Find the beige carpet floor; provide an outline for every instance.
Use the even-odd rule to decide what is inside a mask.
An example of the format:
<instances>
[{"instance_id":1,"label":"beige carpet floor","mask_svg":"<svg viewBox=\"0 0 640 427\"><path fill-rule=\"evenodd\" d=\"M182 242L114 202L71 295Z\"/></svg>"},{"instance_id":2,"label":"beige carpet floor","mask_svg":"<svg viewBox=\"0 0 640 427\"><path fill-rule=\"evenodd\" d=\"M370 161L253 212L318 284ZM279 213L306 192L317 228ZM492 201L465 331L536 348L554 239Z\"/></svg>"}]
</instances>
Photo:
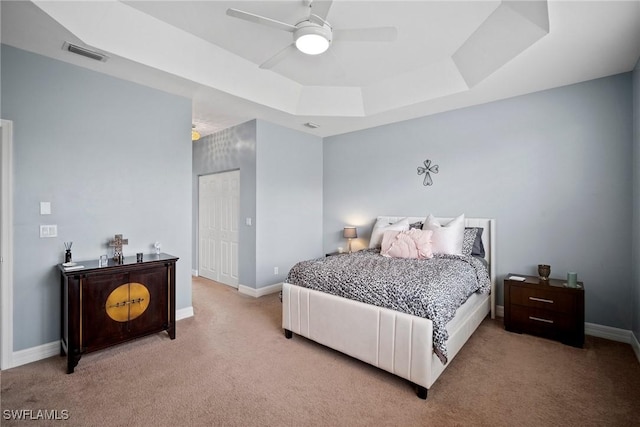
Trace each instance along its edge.
<instances>
[{"instance_id":1,"label":"beige carpet floor","mask_svg":"<svg viewBox=\"0 0 640 427\"><path fill-rule=\"evenodd\" d=\"M73 375L65 374L65 358L55 357L1 372L1 426L297 426L640 426L640 365L629 345L587 336L584 350L532 336L504 332L502 321L486 319L429 392L427 401L418 399L406 381L295 335L290 341L284 338L281 328L281 305L277 293L257 299L238 294L234 289L202 279L193 280L194 317L179 321L174 342L164 332L82 357ZM11 411L30 410L32 418L46 410L68 415L68 420L11 420Z\"/></svg>"}]
</instances>

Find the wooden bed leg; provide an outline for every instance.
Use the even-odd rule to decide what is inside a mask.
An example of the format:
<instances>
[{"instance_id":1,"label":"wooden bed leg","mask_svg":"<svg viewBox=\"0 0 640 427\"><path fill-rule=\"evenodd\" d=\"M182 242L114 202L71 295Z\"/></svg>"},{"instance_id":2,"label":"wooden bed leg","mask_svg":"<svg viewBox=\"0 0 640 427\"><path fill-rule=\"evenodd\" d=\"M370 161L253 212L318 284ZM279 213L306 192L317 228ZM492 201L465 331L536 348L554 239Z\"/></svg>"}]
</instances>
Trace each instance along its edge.
<instances>
[{"instance_id":1,"label":"wooden bed leg","mask_svg":"<svg viewBox=\"0 0 640 427\"><path fill-rule=\"evenodd\" d=\"M291 339L293 335L292 331L288 330L289 329L284 329L284 332L285 336L287 339Z\"/></svg>"},{"instance_id":2,"label":"wooden bed leg","mask_svg":"<svg viewBox=\"0 0 640 427\"><path fill-rule=\"evenodd\" d=\"M415 384L414 384L416 388L416 393L419 398L425 400L427 399L428 389L419 385Z\"/></svg>"}]
</instances>

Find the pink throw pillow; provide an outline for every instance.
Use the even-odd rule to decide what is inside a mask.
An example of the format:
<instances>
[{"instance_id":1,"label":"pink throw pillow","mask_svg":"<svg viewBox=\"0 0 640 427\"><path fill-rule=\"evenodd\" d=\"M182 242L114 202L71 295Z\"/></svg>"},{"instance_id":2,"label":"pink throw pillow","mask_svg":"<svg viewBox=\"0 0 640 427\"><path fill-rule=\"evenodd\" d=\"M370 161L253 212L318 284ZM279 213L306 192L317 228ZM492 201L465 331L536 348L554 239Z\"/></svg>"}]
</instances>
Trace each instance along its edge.
<instances>
[{"instance_id":1,"label":"pink throw pillow","mask_svg":"<svg viewBox=\"0 0 640 427\"><path fill-rule=\"evenodd\" d=\"M406 231L385 231L382 241L381 255L388 257L421 259L432 258L433 254L431 246L431 237L433 233L431 230L410 229Z\"/></svg>"}]
</instances>

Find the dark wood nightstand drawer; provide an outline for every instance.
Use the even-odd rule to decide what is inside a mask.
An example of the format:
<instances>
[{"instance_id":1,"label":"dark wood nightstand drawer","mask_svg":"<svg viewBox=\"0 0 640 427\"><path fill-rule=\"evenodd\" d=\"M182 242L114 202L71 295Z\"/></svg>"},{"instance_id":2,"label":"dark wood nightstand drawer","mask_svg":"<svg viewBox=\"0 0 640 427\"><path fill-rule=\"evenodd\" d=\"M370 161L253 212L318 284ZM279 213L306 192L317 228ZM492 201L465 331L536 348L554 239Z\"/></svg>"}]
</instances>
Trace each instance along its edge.
<instances>
[{"instance_id":1,"label":"dark wood nightstand drawer","mask_svg":"<svg viewBox=\"0 0 640 427\"><path fill-rule=\"evenodd\" d=\"M527 307L515 305L511 307L511 321L515 324L524 326L526 330L539 330L543 331L549 329L556 329L564 331L569 331L575 328L575 319L573 316L553 311L541 309L533 307Z\"/></svg>"},{"instance_id":2,"label":"dark wood nightstand drawer","mask_svg":"<svg viewBox=\"0 0 640 427\"><path fill-rule=\"evenodd\" d=\"M576 317L552 311L520 306L512 306L510 314L511 318L510 324L507 329L512 332L525 333L536 335L560 341L566 344L582 348L584 340L584 330Z\"/></svg>"},{"instance_id":3,"label":"dark wood nightstand drawer","mask_svg":"<svg viewBox=\"0 0 640 427\"><path fill-rule=\"evenodd\" d=\"M574 295L556 292L545 288L535 289L516 286L511 287L511 304L522 306L543 309L563 313L575 313L576 299Z\"/></svg>"},{"instance_id":4,"label":"dark wood nightstand drawer","mask_svg":"<svg viewBox=\"0 0 640 427\"><path fill-rule=\"evenodd\" d=\"M335 256L344 255L349 255L349 253L347 252L333 252L331 253L327 253L326 252L325 257Z\"/></svg>"}]
</instances>

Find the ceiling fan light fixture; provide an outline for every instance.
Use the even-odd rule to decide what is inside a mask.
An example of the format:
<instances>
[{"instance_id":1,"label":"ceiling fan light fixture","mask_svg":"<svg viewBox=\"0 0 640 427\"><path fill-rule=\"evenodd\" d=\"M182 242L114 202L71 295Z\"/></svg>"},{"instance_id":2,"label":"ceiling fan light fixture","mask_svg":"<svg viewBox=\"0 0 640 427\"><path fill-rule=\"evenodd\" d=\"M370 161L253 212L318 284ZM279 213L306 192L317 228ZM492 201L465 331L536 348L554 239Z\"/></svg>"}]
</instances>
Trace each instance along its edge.
<instances>
[{"instance_id":1,"label":"ceiling fan light fixture","mask_svg":"<svg viewBox=\"0 0 640 427\"><path fill-rule=\"evenodd\" d=\"M316 55L325 52L329 47L332 39L331 28L327 25L322 26L310 22L298 24L298 29L294 32L295 44L297 49L303 53L310 55Z\"/></svg>"},{"instance_id":2,"label":"ceiling fan light fixture","mask_svg":"<svg viewBox=\"0 0 640 427\"><path fill-rule=\"evenodd\" d=\"M320 35L314 34L309 34L302 36L296 40L296 47L302 52L309 55L315 55L320 54L326 51L329 46L329 42L325 38Z\"/></svg>"},{"instance_id":3,"label":"ceiling fan light fixture","mask_svg":"<svg viewBox=\"0 0 640 427\"><path fill-rule=\"evenodd\" d=\"M195 125L192 125L192 142L195 141L199 140L201 136L201 134L195 129Z\"/></svg>"}]
</instances>

